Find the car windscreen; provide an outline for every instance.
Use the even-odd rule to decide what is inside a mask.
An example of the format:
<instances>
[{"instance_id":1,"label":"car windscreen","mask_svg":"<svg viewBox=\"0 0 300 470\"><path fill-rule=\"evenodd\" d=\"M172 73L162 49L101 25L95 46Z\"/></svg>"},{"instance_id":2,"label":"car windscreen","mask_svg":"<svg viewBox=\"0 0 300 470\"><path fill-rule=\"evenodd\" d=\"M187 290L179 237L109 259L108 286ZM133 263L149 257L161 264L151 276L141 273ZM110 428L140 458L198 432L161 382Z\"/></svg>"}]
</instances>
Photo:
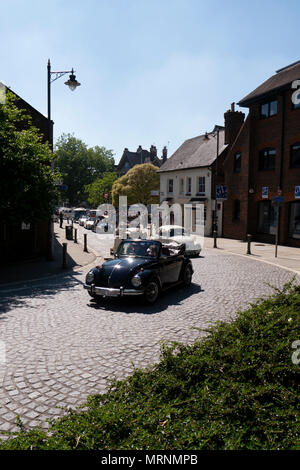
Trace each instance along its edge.
<instances>
[{"instance_id":1,"label":"car windscreen","mask_svg":"<svg viewBox=\"0 0 300 470\"><path fill-rule=\"evenodd\" d=\"M117 252L117 256L127 256L147 258L157 258L159 254L160 244L150 241L131 241L127 240L129 241L124 241L120 244Z\"/></svg>"}]
</instances>

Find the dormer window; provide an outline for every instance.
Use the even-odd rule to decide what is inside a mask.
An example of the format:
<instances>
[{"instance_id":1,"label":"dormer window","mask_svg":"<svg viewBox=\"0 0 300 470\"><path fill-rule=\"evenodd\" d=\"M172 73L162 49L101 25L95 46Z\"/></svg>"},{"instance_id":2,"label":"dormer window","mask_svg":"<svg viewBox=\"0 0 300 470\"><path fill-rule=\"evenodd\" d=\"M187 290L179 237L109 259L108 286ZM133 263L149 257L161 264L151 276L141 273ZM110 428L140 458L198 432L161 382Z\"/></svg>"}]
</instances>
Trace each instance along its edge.
<instances>
[{"instance_id":1,"label":"dormer window","mask_svg":"<svg viewBox=\"0 0 300 470\"><path fill-rule=\"evenodd\" d=\"M260 117L261 119L265 119L273 116L277 114L278 110L278 102L277 100L273 100L263 104L260 107Z\"/></svg>"}]
</instances>

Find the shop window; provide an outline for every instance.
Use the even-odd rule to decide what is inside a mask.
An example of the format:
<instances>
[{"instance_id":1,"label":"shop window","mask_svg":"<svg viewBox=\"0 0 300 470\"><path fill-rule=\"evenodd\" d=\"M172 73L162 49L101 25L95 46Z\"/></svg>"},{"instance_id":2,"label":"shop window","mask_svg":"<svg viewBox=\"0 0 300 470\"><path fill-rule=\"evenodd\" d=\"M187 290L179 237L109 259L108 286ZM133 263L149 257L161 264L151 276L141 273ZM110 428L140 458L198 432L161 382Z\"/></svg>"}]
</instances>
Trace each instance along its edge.
<instances>
[{"instance_id":1,"label":"shop window","mask_svg":"<svg viewBox=\"0 0 300 470\"><path fill-rule=\"evenodd\" d=\"M289 227L289 236L293 238L300 239L300 201L298 202L294 202L290 204L290 208Z\"/></svg>"},{"instance_id":2,"label":"shop window","mask_svg":"<svg viewBox=\"0 0 300 470\"><path fill-rule=\"evenodd\" d=\"M235 200L233 204L233 221L239 221L240 219L240 202L239 200Z\"/></svg>"},{"instance_id":3,"label":"shop window","mask_svg":"<svg viewBox=\"0 0 300 470\"><path fill-rule=\"evenodd\" d=\"M275 235L276 231L278 211L278 206L271 203L271 201L260 201L259 204L258 225L257 229L258 233L262 233Z\"/></svg>"}]
</instances>

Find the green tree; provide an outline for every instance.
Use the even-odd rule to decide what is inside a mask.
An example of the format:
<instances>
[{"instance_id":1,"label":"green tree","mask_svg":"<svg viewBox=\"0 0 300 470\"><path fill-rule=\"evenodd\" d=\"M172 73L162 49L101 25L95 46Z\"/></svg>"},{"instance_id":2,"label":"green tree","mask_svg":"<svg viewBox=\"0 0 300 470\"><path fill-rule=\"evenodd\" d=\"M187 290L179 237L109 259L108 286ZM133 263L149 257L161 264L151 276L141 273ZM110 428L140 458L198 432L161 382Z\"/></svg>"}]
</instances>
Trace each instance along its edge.
<instances>
[{"instance_id":1,"label":"green tree","mask_svg":"<svg viewBox=\"0 0 300 470\"><path fill-rule=\"evenodd\" d=\"M48 144L43 143L38 129L32 125L30 116L16 106L14 95L7 89L5 104L0 105L0 206L0 219L15 222L30 222L46 218L51 215L56 197L56 184L58 176L51 168L53 156Z\"/></svg>"},{"instance_id":2,"label":"green tree","mask_svg":"<svg viewBox=\"0 0 300 470\"><path fill-rule=\"evenodd\" d=\"M146 205L156 203L158 203L157 196L151 196L151 190L158 190L160 185L160 178L157 172L158 168L152 164L148 163L142 164L136 165L123 176L114 182L112 189L112 202L114 206L118 206L119 196L127 196L127 201L129 205L139 203Z\"/></svg>"},{"instance_id":3,"label":"green tree","mask_svg":"<svg viewBox=\"0 0 300 470\"><path fill-rule=\"evenodd\" d=\"M92 148L88 148L86 144L82 141L69 134L63 134L57 142L55 147L56 165L62 176L63 182L68 188L64 195L65 198L69 200L70 205L77 205L86 198L86 194L85 187L99 178L102 178L105 173L113 170L114 166L114 161L112 151L102 147L96 146Z\"/></svg>"},{"instance_id":4,"label":"green tree","mask_svg":"<svg viewBox=\"0 0 300 470\"><path fill-rule=\"evenodd\" d=\"M114 182L117 178L117 173L105 173L103 178L99 178L92 183L86 186L85 189L88 195L88 201L92 207L98 207L99 205L107 202L107 200L104 196L107 192L108 196L108 200L111 201L111 192L112 186Z\"/></svg>"}]
</instances>

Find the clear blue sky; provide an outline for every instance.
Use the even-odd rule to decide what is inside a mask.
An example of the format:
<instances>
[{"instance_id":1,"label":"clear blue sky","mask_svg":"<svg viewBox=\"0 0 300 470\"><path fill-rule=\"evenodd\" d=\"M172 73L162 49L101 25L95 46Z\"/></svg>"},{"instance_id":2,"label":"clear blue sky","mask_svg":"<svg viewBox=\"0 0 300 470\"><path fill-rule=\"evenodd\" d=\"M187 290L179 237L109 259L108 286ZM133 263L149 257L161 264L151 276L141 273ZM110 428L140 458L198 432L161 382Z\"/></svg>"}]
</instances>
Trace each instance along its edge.
<instances>
[{"instance_id":1,"label":"clear blue sky","mask_svg":"<svg viewBox=\"0 0 300 470\"><path fill-rule=\"evenodd\" d=\"M55 140L63 133L73 133L89 146L100 145L113 150L117 162L125 146L134 151L140 143L144 149L156 144L160 157L162 147L167 144L170 156L184 140L211 130L215 123L224 124L223 114L232 102L236 102L270 76L279 68L300 59L299 37L300 21L300 2L296 0L111 0L11 0L7 2L1 0L1 25L0 80L45 115L47 111L46 80L47 59L51 58L52 70L68 70L73 67L82 86L72 93L64 84L65 78L61 78L52 84L52 117L55 123Z\"/></svg>"}]
</instances>

